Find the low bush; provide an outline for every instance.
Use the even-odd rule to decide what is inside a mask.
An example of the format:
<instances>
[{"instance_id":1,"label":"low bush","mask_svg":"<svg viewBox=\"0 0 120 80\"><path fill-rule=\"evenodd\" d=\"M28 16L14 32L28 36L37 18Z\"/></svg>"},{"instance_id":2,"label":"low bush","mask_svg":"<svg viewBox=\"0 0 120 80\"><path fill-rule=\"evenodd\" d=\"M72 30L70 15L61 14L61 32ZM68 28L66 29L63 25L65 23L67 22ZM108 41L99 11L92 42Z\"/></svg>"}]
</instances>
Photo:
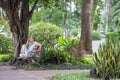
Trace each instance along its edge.
<instances>
[{"instance_id":1,"label":"low bush","mask_svg":"<svg viewBox=\"0 0 120 80\"><path fill-rule=\"evenodd\" d=\"M0 54L0 62L7 62L13 58L13 54Z\"/></svg>"},{"instance_id":2,"label":"low bush","mask_svg":"<svg viewBox=\"0 0 120 80\"><path fill-rule=\"evenodd\" d=\"M92 39L95 40L101 40L101 36L100 32L93 30L92 33Z\"/></svg>"},{"instance_id":3,"label":"low bush","mask_svg":"<svg viewBox=\"0 0 120 80\"><path fill-rule=\"evenodd\" d=\"M86 64L93 64L93 60L91 58L87 58L84 57L76 59L81 63Z\"/></svg>"},{"instance_id":4,"label":"low bush","mask_svg":"<svg viewBox=\"0 0 120 80\"><path fill-rule=\"evenodd\" d=\"M71 51L72 50L76 47L79 42L79 38L75 39L71 39L68 35L65 40L63 37L59 37L59 41L58 39L57 42L56 47L63 51L67 51L69 54Z\"/></svg>"},{"instance_id":5,"label":"low bush","mask_svg":"<svg viewBox=\"0 0 120 80\"><path fill-rule=\"evenodd\" d=\"M13 43L11 38L8 38L1 34L0 35L0 53L8 53L13 51L13 48L12 43Z\"/></svg>"},{"instance_id":6,"label":"low bush","mask_svg":"<svg viewBox=\"0 0 120 80\"><path fill-rule=\"evenodd\" d=\"M78 29L75 29L71 31L71 33L73 36L77 36L78 34Z\"/></svg>"},{"instance_id":7,"label":"low bush","mask_svg":"<svg viewBox=\"0 0 120 80\"><path fill-rule=\"evenodd\" d=\"M116 31L118 32L108 32L106 35L106 39L108 40L112 40L112 43L115 44L119 44L120 42L120 31Z\"/></svg>"},{"instance_id":8,"label":"low bush","mask_svg":"<svg viewBox=\"0 0 120 80\"><path fill-rule=\"evenodd\" d=\"M49 48L44 48L44 49L41 55L41 61L40 59L41 63L53 63L58 64L66 62L75 63L75 59L65 51L60 50L57 48L56 47L52 48L48 47Z\"/></svg>"},{"instance_id":9,"label":"low bush","mask_svg":"<svg viewBox=\"0 0 120 80\"><path fill-rule=\"evenodd\" d=\"M76 47L79 42L79 38L75 39L71 39L71 38L67 36L65 40L63 37L59 37L58 41L57 39L57 44L55 46L56 51L60 54L64 53L64 57L63 55L64 58L62 58L66 61L64 62L69 62L73 64L77 63L76 62L75 58L73 57L74 55L73 56L72 52Z\"/></svg>"},{"instance_id":10,"label":"low bush","mask_svg":"<svg viewBox=\"0 0 120 80\"><path fill-rule=\"evenodd\" d=\"M57 39L55 43L57 44L53 46L52 47L48 46L47 47L45 46L47 48L44 48L43 53L42 55L41 53L41 63L49 62L56 63L61 63L68 62L73 64L77 63L76 62L75 58L71 55L70 54L70 50L72 50L78 43L79 39L72 39L69 37L68 36L65 40L63 37L59 37L58 41Z\"/></svg>"}]
</instances>

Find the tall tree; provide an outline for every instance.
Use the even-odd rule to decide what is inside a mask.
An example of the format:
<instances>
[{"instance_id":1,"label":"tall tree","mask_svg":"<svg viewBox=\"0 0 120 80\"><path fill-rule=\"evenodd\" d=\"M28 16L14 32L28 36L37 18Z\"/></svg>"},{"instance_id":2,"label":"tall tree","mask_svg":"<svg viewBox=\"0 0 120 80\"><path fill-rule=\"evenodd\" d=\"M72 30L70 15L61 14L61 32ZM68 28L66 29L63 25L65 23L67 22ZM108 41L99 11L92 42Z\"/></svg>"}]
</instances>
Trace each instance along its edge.
<instances>
[{"instance_id":1,"label":"tall tree","mask_svg":"<svg viewBox=\"0 0 120 80\"><path fill-rule=\"evenodd\" d=\"M5 11L8 21L10 28L10 30L12 34L14 45L14 57L17 57L19 55L21 47L21 45L25 43L27 39L28 35L29 23L29 21L32 15L38 1L39 0L35 0L34 3L33 7L32 7L30 11L29 7L30 9L29 4L30 6L29 1L31 0L0 0L0 7Z\"/></svg>"},{"instance_id":2,"label":"tall tree","mask_svg":"<svg viewBox=\"0 0 120 80\"><path fill-rule=\"evenodd\" d=\"M63 1L63 7L64 15L63 19L64 17L63 22L64 20L63 24L65 31L65 39L67 35L67 24L66 26L67 18L67 4L66 6L67 0L63 0L62 3Z\"/></svg>"},{"instance_id":3,"label":"tall tree","mask_svg":"<svg viewBox=\"0 0 120 80\"><path fill-rule=\"evenodd\" d=\"M111 0L107 0L106 3L106 34L109 30L108 31L108 26L110 26L112 25L112 17L111 4ZM110 28L111 27L109 27L109 28Z\"/></svg>"},{"instance_id":4,"label":"tall tree","mask_svg":"<svg viewBox=\"0 0 120 80\"><path fill-rule=\"evenodd\" d=\"M81 39L79 43L79 51L78 49L79 52L77 53L81 54L86 53L91 53L92 51L92 34L91 36L92 32L92 10L93 0L83 0L82 5L82 13L81 26L82 24L81 29L81 38L79 39Z\"/></svg>"}]
</instances>

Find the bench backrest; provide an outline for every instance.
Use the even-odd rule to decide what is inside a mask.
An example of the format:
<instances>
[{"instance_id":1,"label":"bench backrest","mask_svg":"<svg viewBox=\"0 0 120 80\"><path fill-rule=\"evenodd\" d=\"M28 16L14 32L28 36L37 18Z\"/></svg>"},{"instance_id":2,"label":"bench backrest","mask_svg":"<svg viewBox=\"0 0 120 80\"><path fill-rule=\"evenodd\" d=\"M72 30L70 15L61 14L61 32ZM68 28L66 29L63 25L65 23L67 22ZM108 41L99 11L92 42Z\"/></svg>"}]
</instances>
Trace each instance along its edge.
<instances>
[{"instance_id":1,"label":"bench backrest","mask_svg":"<svg viewBox=\"0 0 120 80\"><path fill-rule=\"evenodd\" d=\"M42 50L42 46L38 46L37 49L37 53L36 51L35 57L40 57L41 52Z\"/></svg>"}]
</instances>

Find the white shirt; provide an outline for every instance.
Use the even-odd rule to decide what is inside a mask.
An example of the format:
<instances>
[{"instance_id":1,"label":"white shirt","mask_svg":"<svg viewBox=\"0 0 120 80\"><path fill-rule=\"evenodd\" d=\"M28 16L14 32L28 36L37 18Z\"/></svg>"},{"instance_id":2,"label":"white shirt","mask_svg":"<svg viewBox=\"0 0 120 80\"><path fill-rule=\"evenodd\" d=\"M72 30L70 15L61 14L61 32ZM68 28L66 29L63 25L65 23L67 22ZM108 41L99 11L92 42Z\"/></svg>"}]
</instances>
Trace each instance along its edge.
<instances>
[{"instance_id":1,"label":"white shirt","mask_svg":"<svg viewBox=\"0 0 120 80\"><path fill-rule=\"evenodd\" d=\"M27 54L28 52L28 54L33 52L33 53L37 51L35 50L34 49L36 45L41 46L43 46L37 42L32 42L34 43L29 43L28 48Z\"/></svg>"}]
</instances>

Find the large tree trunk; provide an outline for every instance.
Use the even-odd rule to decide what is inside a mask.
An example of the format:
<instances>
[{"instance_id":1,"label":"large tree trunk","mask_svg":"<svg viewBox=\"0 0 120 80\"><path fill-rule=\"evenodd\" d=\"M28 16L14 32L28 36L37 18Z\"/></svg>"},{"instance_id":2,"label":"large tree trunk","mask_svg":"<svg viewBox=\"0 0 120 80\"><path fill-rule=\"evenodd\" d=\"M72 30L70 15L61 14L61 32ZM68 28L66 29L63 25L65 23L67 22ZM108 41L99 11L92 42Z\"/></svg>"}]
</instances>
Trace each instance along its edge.
<instances>
[{"instance_id":1,"label":"large tree trunk","mask_svg":"<svg viewBox=\"0 0 120 80\"><path fill-rule=\"evenodd\" d=\"M22 44L25 44L26 40L27 41L29 26L29 21L31 17L36 5L38 1L39 0L35 0L35 2L31 10L29 10L29 0L0 0L0 6L5 12L8 19L8 21L12 35L13 39L14 47L14 57L18 57L19 56Z\"/></svg>"},{"instance_id":2,"label":"large tree trunk","mask_svg":"<svg viewBox=\"0 0 120 80\"><path fill-rule=\"evenodd\" d=\"M29 11L29 7L28 0L22 0L21 3L20 7L21 5L21 10L19 13L19 10L18 5L14 4L15 6L10 5L11 9L7 8L5 10L7 16L9 21L10 29L12 34L14 46L14 57L18 57L18 56L20 53L21 45L25 43L27 39L28 34L29 22L29 15L28 17ZM20 13L21 12L21 15Z\"/></svg>"},{"instance_id":3,"label":"large tree trunk","mask_svg":"<svg viewBox=\"0 0 120 80\"><path fill-rule=\"evenodd\" d=\"M112 26L111 28L112 22L112 11L111 7L112 1L111 0L107 0L106 5L106 33L111 29L112 31Z\"/></svg>"},{"instance_id":4,"label":"large tree trunk","mask_svg":"<svg viewBox=\"0 0 120 80\"><path fill-rule=\"evenodd\" d=\"M92 34L91 36L92 32L92 10L93 0L84 0L82 4L82 18L81 25L82 23L81 32L81 38L79 39L81 39L79 43L79 54L90 53L92 52Z\"/></svg>"}]
</instances>

